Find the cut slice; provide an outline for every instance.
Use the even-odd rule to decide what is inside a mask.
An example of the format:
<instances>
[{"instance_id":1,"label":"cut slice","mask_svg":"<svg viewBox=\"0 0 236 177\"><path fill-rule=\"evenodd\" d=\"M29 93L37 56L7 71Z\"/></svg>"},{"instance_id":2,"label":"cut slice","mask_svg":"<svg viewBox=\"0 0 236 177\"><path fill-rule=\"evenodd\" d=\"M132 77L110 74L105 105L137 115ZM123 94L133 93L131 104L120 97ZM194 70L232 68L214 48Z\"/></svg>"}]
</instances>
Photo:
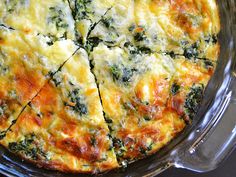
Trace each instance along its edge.
<instances>
[{"instance_id":1,"label":"cut slice","mask_svg":"<svg viewBox=\"0 0 236 177\"><path fill-rule=\"evenodd\" d=\"M220 28L220 22L216 3L208 0L195 1L197 0L183 1L176 0L170 1L166 1L158 0L154 1L144 0L129 1L120 0L116 1L112 0L107 0L106 2L99 0L90 1L82 0L70 0L74 18L76 23L76 29L78 33L77 38L80 44L84 45L88 53L101 42L110 47L118 46L124 48L129 44L129 46L139 49L147 53L152 51L165 54L169 54L173 56L177 55L181 55L187 58L204 58L215 61L217 59L219 52L219 45L217 38Z\"/></svg>"},{"instance_id":2,"label":"cut slice","mask_svg":"<svg viewBox=\"0 0 236 177\"><path fill-rule=\"evenodd\" d=\"M74 17L76 24L76 29L80 35L78 40L86 45L87 52L89 52L100 43L102 42L108 46L117 46L124 47L124 44L128 42L135 46L139 48L144 48L147 50L152 50L165 51L166 41L164 32L161 27L157 22L157 17L151 13L148 7L150 3L144 1L140 5L140 1L126 0L107 0L104 4L104 1L98 0L91 1L81 0L70 0L70 3L73 10Z\"/></svg>"},{"instance_id":3,"label":"cut slice","mask_svg":"<svg viewBox=\"0 0 236 177\"><path fill-rule=\"evenodd\" d=\"M109 8L113 7L114 1L115 0L106 0L105 2L100 0L93 0L95 1L87 0L69 0L70 7L72 8L73 15L75 22L75 29L77 33L77 38L81 43L86 44L91 32L95 26L97 26L100 21Z\"/></svg>"},{"instance_id":4,"label":"cut slice","mask_svg":"<svg viewBox=\"0 0 236 177\"><path fill-rule=\"evenodd\" d=\"M110 49L101 44L95 48L91 55L95 65L94 72L98 80L101 97L105 114L106 121L109 125L115 149L119 162L124 164L123 160L127 160L130 162L142 158L155 152L165 145L179 133L185 126L185 121L174 111L168 109L167 105L170 94L172 79L174 77L175 69L173 60L170 57L158 54L140 55L130 56L130 53L122 49L117 47Z\"/></svg>"},{"instance_id":5,"label":"cut slice","mask_svg":"<svg viewBox=\"0 0 236 177\"><path fill-rule=\"evenodd\" d=\"M46 168L71 172L80 172L84 173L91 172L96 173L106 171L118 167L117 161L109 135L109 130L103 117L102 107L99 98L99 96L94 77L90 71L89 62L87 55L82 49L75 55L54 75L52 80L42 88L38 95L33 99L30 105L31 107L23 112L18 121L12 130L4 140L4 145L8 147L13 152L17 153L24 158ZM21 148L22 143L27 144L27 148ZM23 142L31 141L28 144Z\"/></svg>"},{"instance_id":6,"label":"cut slice","mask_svg":"<svg viewBox=\"0 0 236 177\"><path fill-rule=\"evenodd\" d=\"M0 22L8 26L26 33L36 34L40 33L44 35L48 35L51 38L52 42L61 38L65 38L74 39L74 23L72 15L67 1L61 0L48 0L44 1L40 0L2 0L0 3Z\"/></svg>"},{"instance_id":7,"label":"cut slice","mask_svg":"<svg viewBox=\"0 0 236 177\"><path fill-rule=\"evenodd\" d=\"M54 45L48 46L46 41L44 37L40 36L25 35L19 32L15 31L11 31L4 29L0 29L0 55L1 53L0 62L0 126L1 138L3 138L9 129L8 129L15 121L22 110L27 104L39 91L47 81L54 72L56 72L61 65L64 61L66 59L71 56L76 48L71 40L56 42Z\"/></svg>"}]
</instances>

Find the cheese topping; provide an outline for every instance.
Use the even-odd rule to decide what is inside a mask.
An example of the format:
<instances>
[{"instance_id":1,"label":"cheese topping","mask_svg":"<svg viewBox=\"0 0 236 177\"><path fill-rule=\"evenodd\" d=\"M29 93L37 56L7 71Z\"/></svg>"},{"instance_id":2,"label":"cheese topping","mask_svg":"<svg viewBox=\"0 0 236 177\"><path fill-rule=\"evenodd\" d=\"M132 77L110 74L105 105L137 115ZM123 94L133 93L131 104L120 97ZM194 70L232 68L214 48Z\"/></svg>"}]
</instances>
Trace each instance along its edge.
<instances>
[{"instance_id":1,"label":"cheese topping","mask_svg":"<svg viewBox=\"0 0 236 177\"><path fill-rule=\"evenodd\" d=\"M35 0L1 0L0 5L0 143L14 153L40 167L67 172L92 173L99 173L123 166L134 161L155 153L178 135L194 119L199 107L206 87L215 69L220 48L217 36L220 30L220 20L217 5L214 0L70 0L49 0L45 1Z\"/></svg>"}]
</instances>

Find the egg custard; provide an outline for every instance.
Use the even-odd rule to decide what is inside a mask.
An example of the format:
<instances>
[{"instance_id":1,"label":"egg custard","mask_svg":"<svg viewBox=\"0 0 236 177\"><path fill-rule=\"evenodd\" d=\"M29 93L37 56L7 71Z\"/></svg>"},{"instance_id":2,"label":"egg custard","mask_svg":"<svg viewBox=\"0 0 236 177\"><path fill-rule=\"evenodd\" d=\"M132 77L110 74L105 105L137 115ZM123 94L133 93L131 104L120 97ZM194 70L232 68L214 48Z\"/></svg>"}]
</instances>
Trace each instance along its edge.
<instances>
[{"instance_id":1,"label":"egg custard","mask_svg":"<svg viewBox=\"0 0 236 177\"><path fill-rule=\"evenodd\" d=\"M99 173L126 166L130 163L153 154L166 145L180 133L194 119L202 100L206 86L214 72L220 50L218 39L220 28L220 20L217 3L213 0L48 0L1 0L0 5L0 144L23 159L33 163L39 167L65 172L82 173Z\"/></svg>"}]
</instances>

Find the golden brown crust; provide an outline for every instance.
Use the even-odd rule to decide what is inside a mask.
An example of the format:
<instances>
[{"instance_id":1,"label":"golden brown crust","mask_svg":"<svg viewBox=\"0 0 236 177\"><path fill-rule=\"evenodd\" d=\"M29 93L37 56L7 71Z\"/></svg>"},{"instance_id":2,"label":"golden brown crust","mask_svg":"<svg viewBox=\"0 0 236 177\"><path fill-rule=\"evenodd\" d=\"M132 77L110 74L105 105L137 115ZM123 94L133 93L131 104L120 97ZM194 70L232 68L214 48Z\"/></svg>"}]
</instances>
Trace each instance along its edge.
<instances>
[{"instance_id":1,"label":"golden brown crust","mask_svg":"<svg viewBox=\"0 0 236 177\"><path fill-rule=\"evenodd\" d=\"M215 0L125 0L89 1L85 4L80 1L71 0L67 1L57 0L44 1L36 0L29 3L14 1L0 1L0 20L4 23L1 27L0 32L0 136L0 143L21 158L42 168L70 173L94 173L105 172L155 153L177 136L196 115L205 89L215 69L220 50L220 45L217 38L220 28L219 11ZM77 40L76 44L72 40Z\"/></svg>"}]
</instances>

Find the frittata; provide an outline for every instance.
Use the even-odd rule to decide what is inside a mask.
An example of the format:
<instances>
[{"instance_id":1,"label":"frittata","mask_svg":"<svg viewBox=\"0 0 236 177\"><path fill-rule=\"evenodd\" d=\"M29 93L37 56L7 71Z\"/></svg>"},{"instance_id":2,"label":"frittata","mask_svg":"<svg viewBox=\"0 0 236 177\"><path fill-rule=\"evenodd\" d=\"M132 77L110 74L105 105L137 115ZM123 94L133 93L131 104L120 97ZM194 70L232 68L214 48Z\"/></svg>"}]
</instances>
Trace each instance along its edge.
<instances>
[{"instance_id":1,"label":"frittata","mask_svg":"<svg viewBox=\"0 0 236 177\"><path fill-rule=\"evenodd\" d=\"M130 163L153 154L169 143L191 123L197 113L203 97L205 89L215 70L220 50L218 35L220 31L220 21L218 9L215 0L49 0L1 0L0 5L0 143L15 154L39 167L65 172L82 173L99 173L126 166Z\"/></svg>"}]
</instances>

